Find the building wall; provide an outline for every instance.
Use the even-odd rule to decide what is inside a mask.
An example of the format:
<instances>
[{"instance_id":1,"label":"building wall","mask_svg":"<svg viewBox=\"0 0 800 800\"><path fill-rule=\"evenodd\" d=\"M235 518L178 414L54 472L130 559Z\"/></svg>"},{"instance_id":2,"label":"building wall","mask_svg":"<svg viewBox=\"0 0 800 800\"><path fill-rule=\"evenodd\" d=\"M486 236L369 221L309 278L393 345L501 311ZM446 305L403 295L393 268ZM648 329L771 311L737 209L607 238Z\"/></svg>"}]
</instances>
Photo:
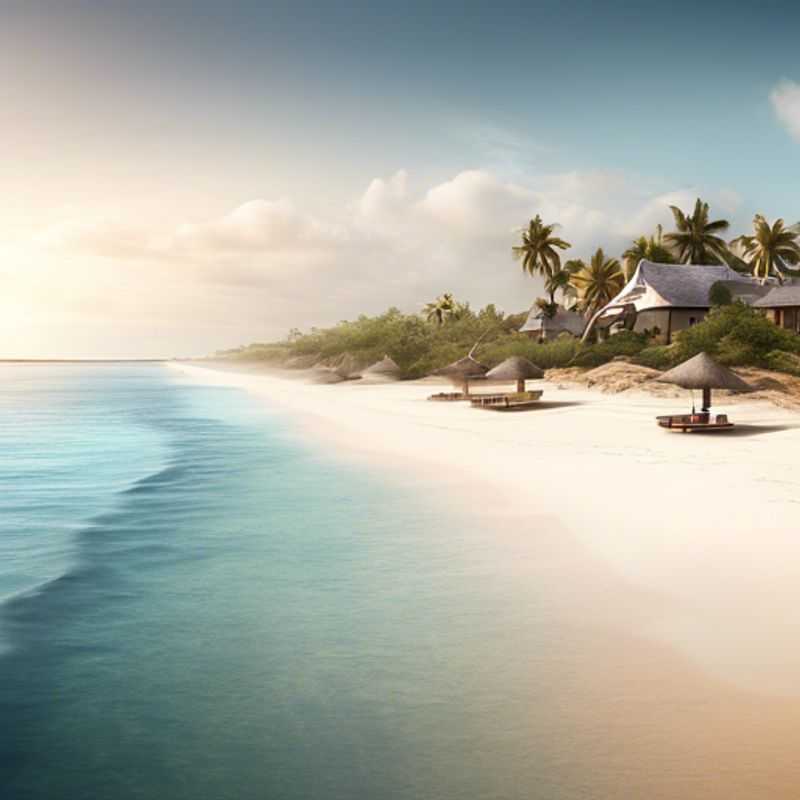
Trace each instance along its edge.
<instances>
[{"instance_id":1,"label":"building wall","mask_svg":"<svg viewBox=\"0 0 800 800\"><path fill-rule=\"evenodd\" d=\"M708 312L707 309L674 309L672 312L672 322L671 329L672 335L682 330L684 330L703 320Z\"/></svg>"},{"instance_id":2,"label":"building wall","mask_svg":"<svg viewBox=\"0 0 800 800\"><path fill-rule=\"evenodd\" d=\"M659 343L668 344L675 333L690 327L704 319L707 313L707 309L671 309L657 309L638 313L634 326L634 331L641 333L647 330L651 332L657 328L659 332L655 339Z\"/></svg>"},{"instance_id":3,"label":"building wall","mask_svg":"<svg viewBox=\"0 0 800 800\"><path fill-rule=\"evenodd\" d=\"M776 324L785 329L795 332L800 332L800 308L796 307L783 307L779 308L766 310L767 317Z\"/></svg>"},{"instance_id":4,"label":"building wall","mask_svg":"<svg viewBox=\"0 0 800 800\"><path fill-rule=\"evenodd\" d=\"M637 314L633 329L636 333L642 333L647 330L652 333L657 328L659 332L655 339L656 341L663 344L667 343L667 337L669 326L669 312L665 309L644 311Z\"/></svg>"}]
</instances>

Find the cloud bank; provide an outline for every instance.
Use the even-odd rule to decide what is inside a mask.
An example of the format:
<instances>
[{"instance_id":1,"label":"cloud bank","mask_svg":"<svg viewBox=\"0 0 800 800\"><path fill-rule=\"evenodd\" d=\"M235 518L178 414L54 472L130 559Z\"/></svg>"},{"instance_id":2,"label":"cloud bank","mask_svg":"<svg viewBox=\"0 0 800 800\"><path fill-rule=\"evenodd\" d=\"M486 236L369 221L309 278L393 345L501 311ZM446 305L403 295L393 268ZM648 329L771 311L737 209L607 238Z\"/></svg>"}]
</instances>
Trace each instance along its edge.
<instances>
[{"instance_id":1,"label":"cloud bank","mask_svg":"<svg viewBox=\"0 0 800 800\"><path fill-rule=\"evenodd\" d=\"M800 141L800 84L789 80L783 80L770 92L770 100L777 117L781 123L795 140Z\"/></svg>"},{"instance_id":2,"label":"cloud bank","mask_svg":"<svg viewBox=\"0 0 800 800\"><path fill-rule=\"evenodd\" d=\"M645 188L641 181L621 173L607 171L573 172L538 176L523 183L508 181L488 170L465 170L435 185L414 188L412 177L404 170L370 181L361 195L346 203L335 217L320 215L288 198L249 200L217 217L185 223L171 229L112 220L65 220L41 233L38 240L54 257L98 264L104 279L85 282L95 294L74 300L84 309L93 304L102 314L103 292L114 275L114 286L126 285L126 295L113 297L114 318L144 316L175 320L198 332L196 352L280 336L290 328L327 325L363 313L376 313L393 304L411 312L441 292L449 291L477 307L491 301L508 311L525 310L541 290L540 280L524 276L510 254L522 228L535 213L561 224L560 235L574 245L566 257L586 257L598 246L618 255L633 238L670 222L669 204L689 208L699 192L695 189ZM731 215L739 202L734 195L701 191L717 213ZM192 309L165 298L191 298Z\"/></svg>"}]
</instances>

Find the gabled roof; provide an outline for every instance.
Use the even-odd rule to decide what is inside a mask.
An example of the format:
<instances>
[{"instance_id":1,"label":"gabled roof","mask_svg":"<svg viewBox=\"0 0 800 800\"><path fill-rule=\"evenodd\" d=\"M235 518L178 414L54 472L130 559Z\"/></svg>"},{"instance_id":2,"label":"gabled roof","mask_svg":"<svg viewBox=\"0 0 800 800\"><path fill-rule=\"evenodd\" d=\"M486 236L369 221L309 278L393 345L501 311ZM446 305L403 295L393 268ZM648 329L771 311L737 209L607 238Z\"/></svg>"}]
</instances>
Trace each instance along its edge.
<instances>
[{"instance_id":1,"label":"gabled roof","mask_svg":"<svg viewBox=\"0 0 800 800\"><path fill-rule=\"evenodd\" d=\"M632 305L637 312L660 308L710 308L709 291L714 284L720 281L753 284L754 280L735 271L725 265L679 265L655 263L643 259L639 264L633 276L620 292L597 316L602 317L607 311L618 310L620 306Z\"/></svg>"},{"instance_id":2,"label":"gabled roof","mask_svg":"<svg viewBox=\"0 0 800 800\"><path fill-rule=\"evenodd\" d=\"M530 311L528 317L519 332L567 332L575 336L581 336L586 322L583 316L576 312L559 306L553 318L546 316L543 310L534 305Z\"/></svg>"},{"instance_id":3,"label":"gabled roof","mask_svg":"<svg viewBox=\"0 0 800 800\"><path fill-rule=\"evenodd\" d=\"M771 308L789 306L800 306L800 284L786 284L781 286L776 286L770 289L764 296L752 303L753 307L766 308Z\"/></svg>"}]
</instances>

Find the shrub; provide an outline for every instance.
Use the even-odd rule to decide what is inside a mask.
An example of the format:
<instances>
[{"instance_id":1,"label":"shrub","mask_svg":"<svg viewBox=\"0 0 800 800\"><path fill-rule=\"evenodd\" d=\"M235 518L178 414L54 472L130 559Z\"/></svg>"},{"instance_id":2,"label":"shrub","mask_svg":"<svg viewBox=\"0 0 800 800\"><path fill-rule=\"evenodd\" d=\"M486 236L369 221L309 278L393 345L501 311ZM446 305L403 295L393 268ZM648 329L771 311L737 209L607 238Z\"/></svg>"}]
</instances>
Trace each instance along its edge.
<instances>
[{"instance_id":1,"label":"shrub","mask_svg":"<svg viewBox=\"0 0 800 800\"><path fill-rule=\"evenodd\" d=\"M774 350L800 353L800 337L777 326L759 312L740 302L713 309L702 322L677 334L675 346L677 360L682 361L704 351L730 365L766 365L767 355Z\"/></svg>"},{"instance_id":2,"label":"shrub","mask_svg":"<svg viewBox=\"0 0 800 800\"><path fill-rule=\"evenodd\" d=\"M639 354L648 344L648 337L644 334L628 331L620 331L604 341L589 345L584 344L573 360L572 365L591 368L599 366L620 356L631 358Z\"/></svg>"},{"instance_id":3,"label":"shrub","mask_svg":"<svg viewBox=\"0 0 800 800\"><path fill-rule=\"evenodd\" d=\"M665 345L653 345L645 348L635 357L634 361L638 364L655 369L662 370L668 369L675 365L676 361L674 347Z\"/></svg>"},{"instance_id":4,"label":"shrub","mask_svg":"<svg viewBox=\"0 0 800 800\"><path fill-rule=\"evenodd\" d=\"M715 307L731 305L733 301L733 296L731 290L722 282L716 282L710 287L708 298L712 307Z\"/></svg>"},{"instance_id":5,"label":"shrub","mask_svg":"<svg viewBox=\"0 0 800 800\"><path fill-rule=\"evenodd\" d=\"M779 350L774 350L767 354L766 361L766 365L771 369L800 377L800 356L793 353Z\"/></svg>"}]
</instances>

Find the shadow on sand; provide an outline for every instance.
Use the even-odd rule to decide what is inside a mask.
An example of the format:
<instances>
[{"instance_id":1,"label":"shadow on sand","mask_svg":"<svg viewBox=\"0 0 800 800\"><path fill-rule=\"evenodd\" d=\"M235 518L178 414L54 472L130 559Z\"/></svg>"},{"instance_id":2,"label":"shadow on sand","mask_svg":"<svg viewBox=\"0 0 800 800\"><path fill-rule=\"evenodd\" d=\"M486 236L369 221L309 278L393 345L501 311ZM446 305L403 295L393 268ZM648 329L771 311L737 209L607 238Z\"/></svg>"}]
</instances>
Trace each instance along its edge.
<instances>
[{"instance_id":1,"label":"shadow on sand","mask_svg":"<svg viewBox=\"0 0 800 800\"><path fill-rule=\"evenodd\" d=\"M543 401L538 402L536 409L555 409L586 405L584 402L576 401Z\"/></svg>"},{"instance_id":2,"label":"shadow on sand","mask_svg":"<svg viewBox=\"0 0 800 800\"><path fill-rule=\"evenodd\" d=\"M536 403L515 408L513 407L496 409L498 408L485 407L480 410L488 410L501 411L504 413L519 413L534 412L545 410L551 410L583 405L586 403L575 401L538 401Z\"/></svg>"},{"instance_id":3,"label":"shadow on sand","mask_svg":"<svg viewBox=\"0 0 800 800\"><path fill-rule=\"evenodd\" d=\"M711 436L723 439L754 436L790 430L800 430L800 425L768 425L746 424L737 423L733 429L724 432L716 431L708 431L698 430L692 431L692 435L705 436Z\"/></svg>"}]
</instances>

